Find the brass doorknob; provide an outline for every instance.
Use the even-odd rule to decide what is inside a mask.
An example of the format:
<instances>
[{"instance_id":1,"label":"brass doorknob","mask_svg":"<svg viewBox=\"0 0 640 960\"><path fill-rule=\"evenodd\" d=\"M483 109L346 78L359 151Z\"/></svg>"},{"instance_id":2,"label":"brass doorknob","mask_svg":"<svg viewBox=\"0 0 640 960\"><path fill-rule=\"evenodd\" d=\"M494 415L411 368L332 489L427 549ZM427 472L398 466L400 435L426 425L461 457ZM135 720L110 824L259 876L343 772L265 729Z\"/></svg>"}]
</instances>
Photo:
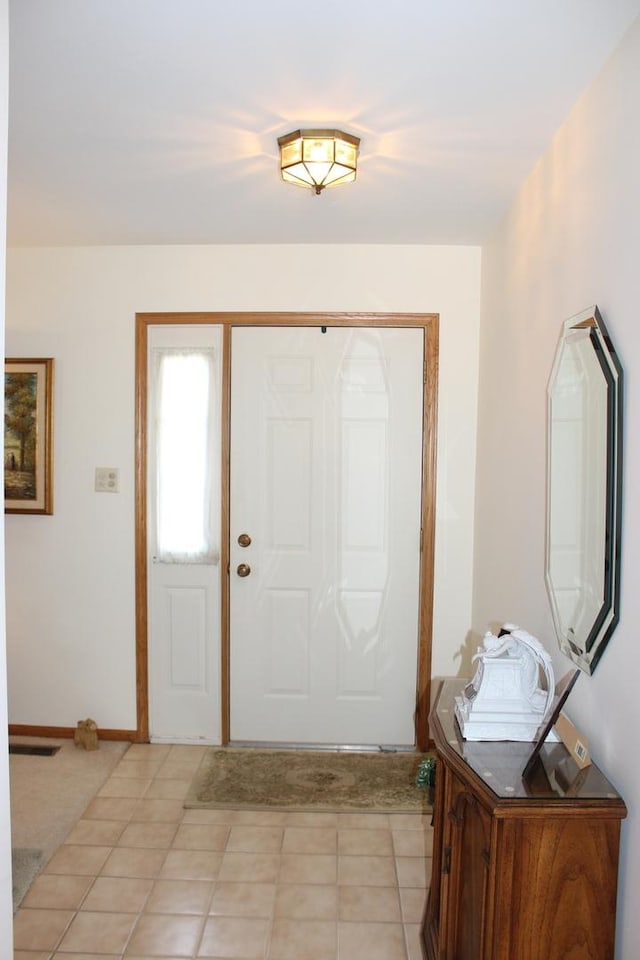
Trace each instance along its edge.
<instances>
[{"instance_id":1,"label":"brass doorknob","mask_svg":"<svg viewBox=\"0 0 640 960\"><path fill-rule=\"evenodd\" d=\"M247 547L252 543L251 538L247 533L243 533L238 536L238 541L237 539L238 544L242 547Z\"/></svg>"},{"instance_id":2,"label":"brass doorknob","mask_svg":"<svg viewBox=\"0 0 640 960\"><path fill-rule=\"evenodd\" d=\"M243 563L238 565L237 569L237 573L239 577L243 578L249 576L251 569L249 565Z\"/></svg>"}]
</instances>

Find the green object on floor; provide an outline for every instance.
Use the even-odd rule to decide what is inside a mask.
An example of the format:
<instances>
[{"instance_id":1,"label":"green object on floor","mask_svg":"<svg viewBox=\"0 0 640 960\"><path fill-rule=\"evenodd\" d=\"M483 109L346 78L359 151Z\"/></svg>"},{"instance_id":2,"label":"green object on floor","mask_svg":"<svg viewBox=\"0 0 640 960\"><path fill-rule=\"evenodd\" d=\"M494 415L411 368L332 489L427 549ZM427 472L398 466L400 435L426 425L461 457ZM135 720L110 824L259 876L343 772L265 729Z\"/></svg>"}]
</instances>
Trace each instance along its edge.
<instances>
[{"instance_id":1,"label":"green object on floor","mask_svg":"<svg viewBox=\"0 0 640 960\"><path fill-rule=\"evenodd\" d=\"M435 775L436 763L434 757L427 757L419 765L416 776L416 785L423 789L433 788L435 784Z\"/></svg>"}]
</instances>

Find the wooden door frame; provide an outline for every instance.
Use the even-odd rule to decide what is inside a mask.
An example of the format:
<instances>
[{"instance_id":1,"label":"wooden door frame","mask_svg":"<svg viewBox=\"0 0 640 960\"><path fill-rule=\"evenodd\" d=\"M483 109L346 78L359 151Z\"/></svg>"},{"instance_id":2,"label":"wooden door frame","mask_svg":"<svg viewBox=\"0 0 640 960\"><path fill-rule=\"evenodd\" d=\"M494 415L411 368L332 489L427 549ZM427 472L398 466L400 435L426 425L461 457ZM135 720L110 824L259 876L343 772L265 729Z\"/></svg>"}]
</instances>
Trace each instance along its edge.
<instances>
[{"instance_id":1,"label":"wooden door frame","mask_svg":"<svg viewBox=\"0 0 640 960\"><path fill-rule=\"evenodd\" d=\"M203 324L223 326L222 387L221 488L221 547L220 570L227 573L221 584L221 736L223 745L229 743L229 695L230 661L229 611L230 401L231 332L234 327L249 326L405 327L423 329L425 334L423 391L421 533L419 609L419 632L415 719L416 745L419 750L426 750L429 742L428 719L430 702L434 572L439 314L390 313L202 312L194 313L137 313L135 337L135 592L136 618L136 701L137 719L136 742L149 741L148 662L147 477L148 328L155 325Z\"/></svg>"}]
</instances>

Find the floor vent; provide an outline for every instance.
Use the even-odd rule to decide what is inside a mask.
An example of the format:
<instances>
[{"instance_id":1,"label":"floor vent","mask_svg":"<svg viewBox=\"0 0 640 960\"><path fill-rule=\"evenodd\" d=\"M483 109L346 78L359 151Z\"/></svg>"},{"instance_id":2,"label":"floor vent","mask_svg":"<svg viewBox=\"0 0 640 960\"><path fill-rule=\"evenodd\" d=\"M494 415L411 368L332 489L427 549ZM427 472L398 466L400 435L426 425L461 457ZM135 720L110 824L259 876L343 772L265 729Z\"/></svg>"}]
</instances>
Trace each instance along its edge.
<instances>
[{"instance_id":1,"label":"floor vent","mask_svg":"<svg viewBox=\"0 0 640 960\"><path fill-rule=\"evenodd\" d=\"M58 746L32 745L16 744L9 743L9 755L27 755L45 757L53 756L59 751L60 747Z\"/></svg>"}]
</instances>

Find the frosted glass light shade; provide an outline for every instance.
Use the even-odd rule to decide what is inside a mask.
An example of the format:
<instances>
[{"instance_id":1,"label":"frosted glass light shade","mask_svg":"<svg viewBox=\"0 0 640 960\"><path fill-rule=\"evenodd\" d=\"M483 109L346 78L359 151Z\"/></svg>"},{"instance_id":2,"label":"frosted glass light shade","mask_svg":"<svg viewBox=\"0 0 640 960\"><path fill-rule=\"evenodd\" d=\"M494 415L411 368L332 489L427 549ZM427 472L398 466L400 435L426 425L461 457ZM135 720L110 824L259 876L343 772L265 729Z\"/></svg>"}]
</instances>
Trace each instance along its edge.
<instances>
[{"instance_id":1,"label":"frosted glass light shade","mask_svg":"<svg viewBox=\"0 0 640 960\"><path fill-rule=\"evenodd\" d=\"M300 186L312 187L317 195L326 187L354 181L356 177L357 161L360 139L338 130L298 130L277 139L280 149L280 164L283 180Z\"/></svg>"}]
</instances>

